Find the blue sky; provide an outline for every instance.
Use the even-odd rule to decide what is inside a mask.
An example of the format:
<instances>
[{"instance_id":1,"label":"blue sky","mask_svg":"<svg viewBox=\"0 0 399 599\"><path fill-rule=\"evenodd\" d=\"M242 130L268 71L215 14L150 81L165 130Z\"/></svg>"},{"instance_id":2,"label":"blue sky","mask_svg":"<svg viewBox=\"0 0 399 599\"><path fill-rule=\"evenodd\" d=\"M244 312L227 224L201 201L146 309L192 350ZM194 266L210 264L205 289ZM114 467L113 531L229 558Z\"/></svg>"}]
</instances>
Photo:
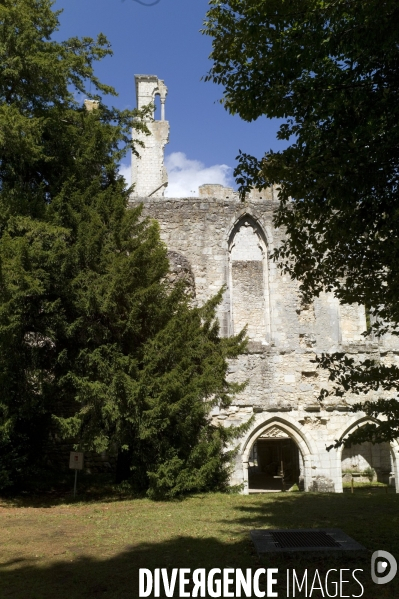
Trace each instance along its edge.
<instances>
[{"instance_id":1,"label":"blue sky","mask_svg":"<svg viewBox=\"0 0 399 599\"><path fill-rule=\"evenodd\" d=\"M169 90L166 106L166 117L171 127L170 142L166 149L167 165L169 172L170 185L167 195L186 195L205 182L211 183L234 184L231 175L239 149L259 157L270 148L277 150L283 147L283 142L276 141L277 123L263 118L253 123L246 123L238 117L229 115L218 102L222 94L222 88L201 80L210 67L211 38L199 34L208 6L208 0L160 0L155 6L144 6L135 0L56 0L55 8L65 10L60 16L61 28L56 38L63 39L73 36L96 36L100 31L106 35L114 51L114 55L97 64L96 74L105 83L113 85L120 95L111 102L120 108L136 107L134 74L153 74L164 80ZM146 4L155 0L140 0Z\"/></svg>"}]
</instances>

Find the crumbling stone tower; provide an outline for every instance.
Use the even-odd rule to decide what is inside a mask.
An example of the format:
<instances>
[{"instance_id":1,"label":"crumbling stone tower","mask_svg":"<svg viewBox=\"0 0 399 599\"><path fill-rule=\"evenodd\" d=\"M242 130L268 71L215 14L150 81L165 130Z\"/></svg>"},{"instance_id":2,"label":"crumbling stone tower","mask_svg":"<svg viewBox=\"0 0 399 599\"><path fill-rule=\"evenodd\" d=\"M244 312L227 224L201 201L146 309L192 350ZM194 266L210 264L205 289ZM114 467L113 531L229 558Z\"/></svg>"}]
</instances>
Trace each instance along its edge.
<instances>
[{"instance_id":1,"label":"crumbling stone tower","mask_svg":"<svg viewBox=\"0 0 399 599\"><path fill-rule=\"evenodd\" d=\"M279 202L277 189L253 190L242 203L233 189L213 184L200 186L198 197L164 198L163 193L167 180L163 168L163 152L170 126L162 120L148 123L153 135L143 138L145 149L138 148L142 158L133 162L135 188L130 205L143 204L143 214L158 220L162 239L168 247L172 275L176 278L182 273L192 283L194 297L200 305L225 285L226 291L218 313L222 335L229 336L247 326L249 341L247 353L230 362L229 380L248 383L228 410L215 409L213 415L215 422L238 425L253 419L250 428L242 437L231 483L243 485L243 493L277 490L297 484L303 490L342 492L345 478L355 473L359 480L371 475L380 481L398 486L399 444L363 445L351 448L327 451L327 447L367 421L364 414L351 412L350 406L362 398L348 394L341 399L331 395L322 402L318 401L320 390L330 386L326 372L316 368L314 358L322 353L342 352L359 359L371 358L389 362L399 362L399 339L387 336L377 341L365 339L362 334L366 327L365 307L340 305L332 293L323 293L308 306L301 303L297 283L278 270L269 254L284 240L284 230L274 228L273 215ZM148 104L158 92L163 106L166 95L165 84L154 76L136 76L138 107ZM376 392L370 392L366 399L377 399Z\"/></svg>"},{"instance_id":2,"label":"crumbling stone tower","mask_svg":"<svg viewBox=\"0 0 399 599\"><path fill-rule=\"evenodd\" d=\"M164 82L153 75L135 75L137 106L140 109L150 104L155 104L156 95L160 97L161 107L161 120L148 119L146 124L151 134L150 136L140 134L134 136L144 143L144 147L140 147L140 157L134 156L132 162L132 183L134 187L133 197L163 197L168 183L167 173L164 164L164 148L169 139L169 124L165 119L165 102L168 90Z\"/></svg>"}]
</instances>

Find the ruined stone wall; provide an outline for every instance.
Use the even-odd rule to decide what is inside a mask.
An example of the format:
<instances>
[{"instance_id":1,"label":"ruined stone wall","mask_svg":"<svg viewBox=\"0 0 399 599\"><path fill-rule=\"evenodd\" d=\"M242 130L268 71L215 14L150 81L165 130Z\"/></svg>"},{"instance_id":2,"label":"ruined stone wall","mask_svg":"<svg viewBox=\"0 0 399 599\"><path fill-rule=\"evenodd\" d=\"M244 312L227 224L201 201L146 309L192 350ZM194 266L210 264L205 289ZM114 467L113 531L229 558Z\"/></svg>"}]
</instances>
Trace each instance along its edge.
<instances>
[{"instance_id":1,"label":"ruined stone wall","mask_svg":"<svg viewBox=\"0 0 399 599\"><path fill-rule=\"evenodd\" d=\"M163 197L168 179L164 164L164 146L168 143L169 133L169 123L166 121L155 121L147 124L147 126L151 132L150 137L143 134L137 134L136 138L142 140L144 147L138 147L139 156L134 158L132 165L132 183L135 184L135 194L153 195L157 197Z\"/></svg>"},{"instance_id":2,"label":"ruined stone wall","mask_svg":"<svg viewBox=\"0 0 399 599\"><path fill-rule=\"evenodd\" d=\"M253 418L250 430L242 440L232 483L247 486L249 455L255 441L262 432L267 438L270 427L278 427L295 440L298 445L305 490L342 491L341 451L325 449L347 431L361 422L362 415L349 413L349 407L360 397L328 398L321 404L317 399L321 388L330 388L326 372L317 369L313 359L324 352L346 351L360 359L380 357L382 351L384 360L398 360L398 351L392 347L392 338L386 350L375 342L365 341L361 334L365 328L364 308L360 306L340 306L332 294L323 294L308 306L300 302L297 283L279 271L269 254L282 240L283 231L274 229L273 212L277 204L270 189L257 196L255 191L243 204L234 192L221 186L201 186L202 197L181 199L133 198L131 206L143 202L145 215L158 220L162 238L171 252L183 257L194 281L196 302L203 303L224 285L226 290L218 314L222 335L230 335L247 325L250 340L247 352L229 364L229 377L231 381L247 382L246 388L235 398L232 406L226 410L214 409L214 420L226 424L240 424ZM370 393L368 399L376 399L375 393ZM207 197L212 192L217 197Z\"/></svg>"},{"instance_id":3,"label":"ruined stone wall","mask_svg":"<svg viewBox=\"0 0 399 599\"><path fill-rule=\"evenodd\" d=\"M150 133L149 135L133 131L133 137L142 143L135 145L139 155L132 155L132 183L134 187L133 196L146 196L163 197L168 182L168 178L164 163L164 148L169 140L169 124L165 119L165 101L167 93L167 88L162 80L153 75L135 75L136 84L137 104L139 109L154 103L156 95L160 97L162 114L160 120L154 120L154 115L146 120L146 125Z\"/></svg>"}]
</instances>

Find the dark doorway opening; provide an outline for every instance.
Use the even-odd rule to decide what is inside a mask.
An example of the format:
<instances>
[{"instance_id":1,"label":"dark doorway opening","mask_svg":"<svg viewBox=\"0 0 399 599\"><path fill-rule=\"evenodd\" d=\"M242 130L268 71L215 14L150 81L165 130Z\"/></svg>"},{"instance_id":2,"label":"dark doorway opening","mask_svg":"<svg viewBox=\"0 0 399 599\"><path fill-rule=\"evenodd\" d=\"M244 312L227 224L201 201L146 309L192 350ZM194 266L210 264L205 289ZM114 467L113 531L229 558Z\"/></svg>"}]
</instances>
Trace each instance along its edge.
<instances>
[{"instance_id":1,"label":"dark doorway opening","mask_svg":"<svg viewBox=\"0 0 399 599\"><path fill-rule=\"evenodd\" d=\"M299 480L301 475L299 450L297 445L290 437L285 438L260 438L254 443L251 453L249 467L249 492L262 492L283 491L288 490L296 484L299 489Z\"/></svg>"}]
</instances>

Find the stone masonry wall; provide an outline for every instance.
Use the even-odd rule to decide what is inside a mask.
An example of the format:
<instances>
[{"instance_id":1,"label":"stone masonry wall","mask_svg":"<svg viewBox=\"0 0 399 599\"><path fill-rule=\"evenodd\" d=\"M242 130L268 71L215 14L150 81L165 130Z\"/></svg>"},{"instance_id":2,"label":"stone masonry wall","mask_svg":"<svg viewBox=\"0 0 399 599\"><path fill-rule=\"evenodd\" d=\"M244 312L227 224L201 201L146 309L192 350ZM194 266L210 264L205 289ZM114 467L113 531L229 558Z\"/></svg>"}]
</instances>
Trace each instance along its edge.
<instances>
[{"instance_id":1,"label":"stone masonry wall","mask_svg":"<svg viewBox=\"0 0 399 599\"><path fill-rule=\"evenodd\" d=\"M321 404L317 400L321 387L329 388L326 372L316 369L314 358L324 352L346 351L360 359L370 357L398 361L399 348L390 337L387 346L365 340L361 334L365 328L364 309L360 306L340 306L332 294L323 294L310 305L301 305L297 283L279 271L269 256L282 239L283 232L273 227L273 212L277 204L270 189L257 197L255 192L244 204L235 193L221 186L202 186L200 198L173 199L167 198L133 198L130 205L144 204L144 215L158 220L162 237L170 252L176 252L187 260L194 279L196 301L202 303L224 286L226 290L218 313L222 335L229 335L247 323L250 340L247 353L230 363L229 378L235 381L248 381L245 390L238 395L228 410L214 410L213 418L225 424L239 424L253 418L250 430L241 441L232 483L244 485L244 492L248 491L248 465L251 448L260 434L267 437L269 429L278 427L296 441L299 448L305 490L342 491L341 451L326 449L351 428L362 422L362 414L351 414L348 407L360 397L329 398ZM396 473L398 447L392 447L394 476ZM205 193L214 193L217 197L207 197ZM373 399L377 396L371 392L367 398Z\"/></svg>"},{"instance_id":2,"label":"stone masonry wall","mask_svg":"<svg viewBox=\"0 0 399 599\"><path fill-rule=\"evenodd\" d=\"M137 105L139 109L154 103L156 95L160 97L162 113L160 121L149 118L145 121L150 135L134 132L134 137L143 145L135 144L140 156L132 155L132 184L134 184L133 196L146 196L163 197L168 178L164 163L164 148L169 140L169 124L165 119L165 101L167 93L167 88L162 80L153 75L136 75Z\"/></svg>"}]
</instances>

